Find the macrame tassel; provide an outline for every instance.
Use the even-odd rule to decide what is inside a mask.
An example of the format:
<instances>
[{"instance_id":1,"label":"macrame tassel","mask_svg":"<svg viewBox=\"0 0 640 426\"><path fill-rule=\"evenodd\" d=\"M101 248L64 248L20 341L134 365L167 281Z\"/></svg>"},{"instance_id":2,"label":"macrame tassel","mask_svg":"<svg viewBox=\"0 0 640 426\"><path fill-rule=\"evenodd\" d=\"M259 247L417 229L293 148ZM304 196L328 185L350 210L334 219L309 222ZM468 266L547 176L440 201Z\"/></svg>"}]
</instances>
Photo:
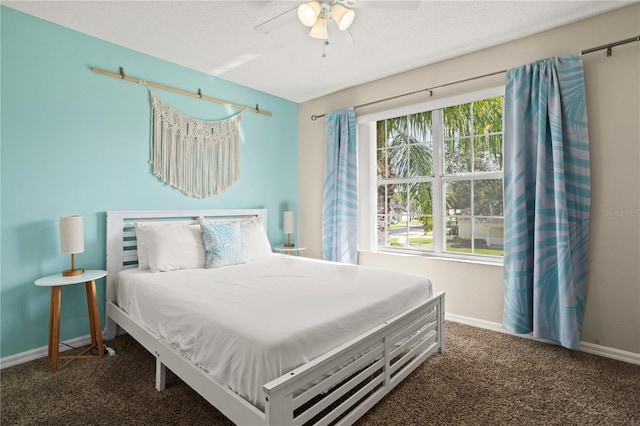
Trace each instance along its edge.
<instances>
[{"instance_id":1,"label":"macrame tassel","mask_svg":"<svg viewBox=\"0 0 640 426\"><path fill-rule=\"evenodd\" d=\"M220 121L207 121L190 118L175 110L151 91L150 92L152 102L151 113L150 162L153 166L153 174L164 182L190 196L201 198L212 196L224 191L238 181L240 172L240 135L241 113Z\"/></svg>"}]
</instances>

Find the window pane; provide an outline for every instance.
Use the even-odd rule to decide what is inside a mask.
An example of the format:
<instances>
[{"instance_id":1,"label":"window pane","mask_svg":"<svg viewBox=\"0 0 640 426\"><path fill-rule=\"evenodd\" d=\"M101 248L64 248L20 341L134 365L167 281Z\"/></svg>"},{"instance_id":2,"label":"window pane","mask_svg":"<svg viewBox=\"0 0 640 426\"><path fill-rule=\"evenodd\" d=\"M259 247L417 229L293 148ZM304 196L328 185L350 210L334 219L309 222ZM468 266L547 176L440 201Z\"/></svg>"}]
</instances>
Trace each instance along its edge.
<instances>
[{"instance_id":1,"label":"window pane","mask_svg":"<svg viewBox=\"0 0 640 426\"><path fill-rule=\"evenodd\" d=\"M475 236L474 245L474 254L499 256L503 256L503 245L504 223L503 219L492 219L476 218L474 224L474 232Z\"/></svg>"},{"instance_id":2,"label":"window pane","mask_svg":"<svg viewBox=\"0 0 640 426\"><path fill-rule=\"evenodd\" d=\"M503 96L476 101L472 103L473 112L474 134L482 134L486 132L493 132L502 133L502 124Z\"/></svg>"},{"instance_id":3,"label":"window pane","mask_svg":"<svg viewBox=\"0 0 640 426\"><path fill-rule=\"evenodd\" d=\"M398 146L395 146L389 149L389 161L390 165L389 176L390 178L397 177L410 177L410 158L409 154L410 150L408 145L403 144Z\"/></svg>"},{"instance_id":4,"label":"window pane","mask_svg":"<svg viewBox=\"0 0 640 426\"><path fill-rule=\"evenodd\" d=\"M394 214L400 218L407 213L408 195L409 184L400 183L402 184L395 184L390 198L389 211L390 214Z\"/></svg>"},{"instance_id":5,"label":"window pane","mask_svg":"<svg viewBox=\"0 0 640 426\"><path fill-rule=\"evenodd\" d=\"M381 247L388 247L390 243L390 234L388 216L386 215L377 215L377 245Z\"/></svg>"},{"instance_id":6,"label":"window pane","mask_svg":"<svg viewBox=\"0 0 640 426\"><path fill-rule=\"evenodd\" d=\"M429 112L418 113L409 115L406 124L406 132L409 143L414 143L425 144L433 142L432 114L430 110Z\"/></svg>"},{"instance_id":7,"label":"window pane","mask_svg":"<svg viewBox=\"0 0 640 426\"><path fill-rule=\"evenodd\" d=\"M426 215L432 215L433 211L433 198L432 183L428 182L414 183L410 188L410 192L409 211L412 217Z\"/></svg>"},{"instance_id":8,"label":"window pane","mask_svg":"<svg viewBox=\"0 0 640 426\"><path fill-rule=\"evenodd\" d=\"M478 180L474 181L474 215L479 216L503 216L503 184L502 179L490 179L486 180Z\"/></svg>"},{"instance_id":9,"label":"window pane","mask_svg":"<svg viewBox=\"0 0 640 426\"><path fill-rule=\"evenodd\" d=\"M472 146L469 138L472 134L472 123L471 104L464 104L445 108L443 112L445 173L450 174L465 173L471 171Z\"/></svg>"},{"instance_id":10,"label":"window pane","mask_svg":"<svg viewBox=\"0 0 640 426\"><path fill-rule=\"evenodd\" d=\"M410 155L409 165L410 169L407 176L414 177L429 177L433 176L433 144L412 144L409 151Z\"/></svg>"},{"instance_id":11,"label":"window pane","mask_svg":"<svg viewBox=\"0 0 640 426\"><path fill-rule=\"evenodd\" d=\"M380 246L389 246L390 242L390 226L394 219L391 214L392 210L391 206L393 202L393 196L395 188L395 184L383 184L378 186L377 209L377 244Z\"/></svg>"},{"instance_id":12,"label":"window pane","mask_svg":"<svg viewBox=\"0 0 640 426\"><path fill-rule=\"evenodd\" d=\"M408 184L384 184L378 185L378 189L377 240L379 246L393 246L398 247L407 245L407 212L405 207L407 199Z\"/></svg>"},{"instance_id":13,"label":"window pane","mask_svg":"<svg viewBox=\"0 0 640 426\"><path fill-rule=\"evenodd\" d=\"M426 251L433 251L433 221L431 216L413 216L408 225L408 237L409 247L415 249Z\"/></svg>"},{"instance_id":14,"label":"window pane","mask_svg":"<svg viewBox=\"0 0 640 426\"><path fill-rule=\"evenodd\" d=\"M433 184L430 182L420 182L414 184L410 187L409 216L410 220L409 241L411 247L422 250L433 251L433 219L432 215L433 211Z\"/></svg>"},{"instance_id":15,"label":"window pane","mask_svg":"<svg viewBox=\"0 0 640 426\"><path fill-rule=\"evenodd\" d=\"M455 215L471 216L471 181L453 181L447 183L445 188L446 206L447 209L453 209Z\"/></svg>"},{"instance_id":16,"label":"window pane","mask_svg":"<svg viewBox=\"0 0 640 426\"><path fill-rule=\"evenodd\" d=\"M377 215L386 215L388 212L389 186L393 187L393 185L381 184L383 185L378 185L377 204Z\"/></svg>"},{"instance_id":17,"label":"window pane","mask_svg":"<svg viewBox=\"0 0 640 426\"><path fill-rule=\"evenodd\" d=\"M377 148L382 148L410 144L410 134L407 130L409 116L404 116L385 120L378 122L377 127Z\"/></svg>"},{"instance_id":18,"label":"window pane","mask_svg":"<svg viewBox=\"0 0 640 426\"><path fill-rule=\"evenodd\" d=\"M454 212L453 209L448 209L446 214L444 218L445 228L445 234L447 242L457 239L459 233L458 230L458 217L454 216Z\"/></svg>"},{"instance_id":19,"label":"window pane","mask_svg":"<svg viewBox=\"0 0 640 426\"><path fill-rule=\"evenodd\" d=\"M385 179L389 177L388 151L385 149L377 149L377 179Z\"/></svg>"},{"instance_id":20,"label":"window pane","mask_svg":"<svg viewBox=\"0 0 640 426\"><path fill-rule=\"evenodd\" d=\"M472 157L471 142L470 138L465 138L461 139L453 139L446 141L445 139L444 147L445 169L445 174L455 174L471 172Z\"/></svg>"},{"instance_id":21,"label":"window pane","mask_svg":"<svg viewBox=\"0 0 640 426\"><path fill-rule=\"evenodd\" d=\"M389 222L390 246L395 247L408 247L409 221L407 209L408 194L409 184L395 184L389 198Z\"/></svg>"},{"instance_id":22,"label":"window pane","mask_svg":"<svg viewBox=\"0 0 640 426\"><path fill-rule=\"evenodd\" d=\"M445 140L458 138L472 135L472 124L471 103L444 108L443 112L444 122L444 136Z\"/></svg>"},{"instance_id":23,"label":"window pane","mask_svg":"<svg viewBox=\"0 0 640 426\"><path fill-rule=\"evenodd\" d=\"M503 169L502 162L503 158L502 153L502 133L486 133L475 138L474 145L474 157L475 162L474 167L474 171L499 171Z\"/></svg>"},{"instance_id":24,"label":"window pane","mask_svg":"<svg viewBox=\"0 0 640 426\"><path fill-rule=\"evenodd\" d=\"M376 124L376 148L378 149L386 147L386 120L381 120L383 121L378 121Z\"/></svg>"},{"instance_id":25,"label":"window pane","mask_svg":"<svg viewBox=\"0 0 640 426\"><path fill-rule=\"evenodd\" d=\"M388 177L416 177L433 176L433 150L432 146L424 144L399 144L389 149L389 161L391 165L389 172Z\"/></svg>"},{"instance_id":26,"label":"window pane","mask_svg":"<svg viewBox=\"0 0 640 426\"><path fill-rule=\"evenodd\" d=\"M432 113L431 115L431 111L409 115L406 125L406 140L410 147L409 171L406 176L416 177L433 176L433 142Z\"/></svg>"},{"instance_id":27,"label":"window pane","mask_svg":"<svg viewBox=\"0 0 640 426\"><path fill-rule=\"evenodd\" d=\"M449 230L449 234L447 236L445 249L447 252L462 253L472 253L471 244L471 219L468 217L464 217L457 215L453 216L447 216L445 223Z\"/></svg>"}]
</instances>

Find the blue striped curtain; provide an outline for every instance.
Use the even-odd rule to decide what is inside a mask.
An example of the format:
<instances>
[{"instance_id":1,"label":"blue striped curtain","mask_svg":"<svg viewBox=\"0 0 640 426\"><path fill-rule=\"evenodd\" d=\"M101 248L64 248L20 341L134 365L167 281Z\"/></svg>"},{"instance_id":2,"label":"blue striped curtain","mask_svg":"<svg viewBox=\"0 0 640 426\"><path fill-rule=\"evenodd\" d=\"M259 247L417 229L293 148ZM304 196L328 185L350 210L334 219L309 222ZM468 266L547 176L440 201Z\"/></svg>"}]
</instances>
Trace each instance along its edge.
<instances>
[{"instance_id":1,"label":"blue striped curtain","mask_svg":"<svg viewBox=\"0 0 640 426\"><path fill-rule=\"evenodd\" d=\"M326 114L325 127L325 179L324 186L322 232L323 246L323 259L332 261L355 264L357 260L357 179L356 146L356 125L354 108L347 108Z\"/></svg>"},{"instance_id":2,"label":"blue striped curtain","mask_svg":"<svg viewBox=\"0 0 640 426\"><path fill-rule=\"evenodd\" d=\"M504 134L505 235L504 256L504 309L503 322L506 329L516 333L533 333L533 337L553 340L570 349L578 349L586 301L590 203L590 168L585 90L582 56L578 54L563 57L546 59L508 71L505 99Z\"/></svg>"}]
</instances>

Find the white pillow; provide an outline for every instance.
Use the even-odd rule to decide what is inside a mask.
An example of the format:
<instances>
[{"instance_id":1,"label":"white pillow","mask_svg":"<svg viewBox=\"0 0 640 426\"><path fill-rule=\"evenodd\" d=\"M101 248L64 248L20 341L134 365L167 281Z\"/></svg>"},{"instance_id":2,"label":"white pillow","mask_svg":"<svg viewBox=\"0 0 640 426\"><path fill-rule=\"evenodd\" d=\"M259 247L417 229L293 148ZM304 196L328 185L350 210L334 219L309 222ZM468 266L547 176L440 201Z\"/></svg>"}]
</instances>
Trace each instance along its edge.
<instances>
[{"instance_id":1,"label":"white pillow","mask_svg":"<svg viewBox=\"0 0 640 426\"><path fill-rule=\"evenodd\" d=\"M168 224L164 222L136 222L135 224L138 267L141 270L149 270L149 264L147 252L147 244L146 236L155 231L150 228L160 228L164 227Z\"/></svg>"},{"instance_id":2,"label":"white pillow","mask_svg":"<svg viewBox=\"0 0 640 426\"><path fill-rule=\"evenodd\" d=\"M206 256L202 235L202 231L199 225L192 225L185 223L138 222L136 226L136 232L139 269L148 269L152 272L168 271L181 269L204 268Z\"/></svg>"},{"instance_id":3,"label":"white pillow","mask_svg":"<svg viewBox=\"0 0 640 426\"><path fill-rule=\"evenodd\" d=\"M245 250L246 261L267 257L272 255L272 249L263 225L257 216L244 220L240 222Z\"/></svg>"}]
</instances>

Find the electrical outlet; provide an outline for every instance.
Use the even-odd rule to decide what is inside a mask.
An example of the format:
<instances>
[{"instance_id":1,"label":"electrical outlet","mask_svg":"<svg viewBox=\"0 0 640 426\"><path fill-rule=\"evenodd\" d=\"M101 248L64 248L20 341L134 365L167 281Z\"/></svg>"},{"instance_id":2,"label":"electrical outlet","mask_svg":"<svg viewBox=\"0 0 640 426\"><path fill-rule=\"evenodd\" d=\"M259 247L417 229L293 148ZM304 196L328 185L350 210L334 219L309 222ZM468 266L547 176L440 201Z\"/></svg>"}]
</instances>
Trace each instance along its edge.
<instances>
[{"instance_id":1,"label":"electrical outlet","mask_svg":"<svg viewBox=\"0 0 640 426\"><path fill-rule=\"evenodd\" d=\"M592 339L591 337L591 341L595 344L600 344L600 342L598 338L594 337Z\"/></svg>"}]
</instances>

